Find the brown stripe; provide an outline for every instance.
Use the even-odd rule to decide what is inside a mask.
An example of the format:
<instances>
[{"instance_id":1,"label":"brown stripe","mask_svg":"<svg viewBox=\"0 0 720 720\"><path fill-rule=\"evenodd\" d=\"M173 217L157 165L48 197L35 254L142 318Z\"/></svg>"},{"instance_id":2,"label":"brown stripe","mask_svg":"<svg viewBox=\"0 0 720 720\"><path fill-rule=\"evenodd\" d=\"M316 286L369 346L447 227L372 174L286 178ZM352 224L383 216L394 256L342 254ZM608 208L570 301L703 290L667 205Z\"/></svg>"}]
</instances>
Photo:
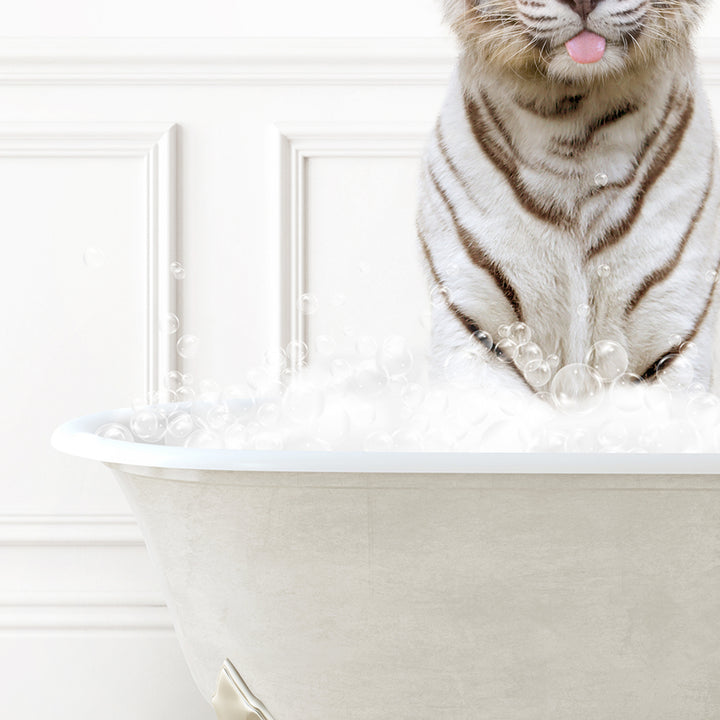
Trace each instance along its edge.
<instances>
[{"instance_id":1,"label":"brown stripe","mask_svg":"<svg viewBox=\"0 0 720 720\"><path fill-rule=\"evenodd\" d=\"M465 177L460 171L450 156L441 128L440 118L435 127L435 135L437 144L444 161L457 181L459 182L465 194L469 199L473 199L473 193L467 182Z\"/></svg>"},{"instance_id":2,"label":"brown stripe","mask_svg":"<svg viewBox=\"0 0 720 720\"><path fill-rule=\"evenodd\" d=\"M623 219L617 224L609 229L598 243L587 253L586 261L589 261L599 253L620 241L629 231L633 226L639 215L645 201L647 193L670 163L678 150L693 114L694 106L693 99L689 97L679 121L662 147L655 156L634 198L632 206Z\"/></svg>"},{"instance_id":3,"label":"brown stripe","mask_svg":"<svg viewBox=\"0 0 720 720\"><path fill-rule=\"evenodd\" d=\"M492 260L478 244L470 232L462 225L450 200L432 170L428 169L429 175L434 185L450 215L456 232L468 256L475 265L489 273L493 278L496 284L512 307L518 320L523 322L523 314L520 302L514 288L494 260Z\"/></svg>"},{"instance_id":4,"label":"brown stripe","mask_svg":"<svg viewBox=\"0 0 720 720\"><path fill-rule=\"evenodd\" d=\"M623 189L631 185L635 180L649 151L654 145L656 140L667 126L669 122L670 115L676 103L677 97L677 93L675 89L670 92L663 111L663 116L661 120L645 138L638 154L633 161L634 169L623 179L609 184L603 187L595 186L589 194L592 195L611 189Z\"/></svg>"},{"instance_id":5,"label":"brown stripe","mask_svg":"<svg viewBox=\"0 0 720 720\"><path fill-rule=\"evenodd\" d=\"M446 298L446 305L456 318L473 338L502 361L521 379L531 392L535 393L536 389L528 383L523 374L511 359L490 339L490 335L482 330L479 325L466 315L453 303ZM422 231L418 225L417 230L418 238L421 244L426 261L432 276L437 285L443 288L444 284L435 267L429 247Z\"/></svg>"},{"instance_id":6,"label":"brown stripe","mask_svg":"<svg viewBox=\"0 0 720 720\"><path fill-rule=\"evenodd\" d=\"M549 208L542 205L528 192L520 176L517 162L497 143L491 139L487 123L483 117L477 104L469 97L465 95L465 102L466 114L473 134L478 144L485 154L495 166L505 177L517 199L526 210L540 219L546 222L566 227L571 224L570 218L555 206Z\"/></svg>"},{"instance_id":7,"label":"brown stripe","mask_svg":"<svg viewBox=\"0 0 720 720\"><path fill-rule=\"evenodd\" d=\"M562 138L552 138L558 148L550 151L554 154L565 157L572 157L576 152L585 150L597 132L603 128L638 110L638 106L632 103L628 103L616 108L590 123L582 134L582 135L566 139Z\"/></svg>"},{"instance_id":8,"label":"brown stripe","mask_svg":"<svg viewBox=\"0 0 720 720\"><path fill-rule=\"evenodd\" d=\"M525 19L531 24L535 22L553 21L558 22L558 17L553 15L535 16L530 15L524 12L519 10L518 14Z\"/></svg>"},{"instance_id":9,"label":"brown stripe","mask_svg":"<svg viewBox=\"0 0 720 720\"><path fill-rule=\"evenodd\" d=\"M563 97L556 101L552 108L537 106L534 102L530 102L516 98L514 100L517 105L523 109L535 115L545 119L562 119L578 111L584 98L583 94Z\"/></svg>"},{"instance_id":10,"label":"brown stripe","mask_svg":"<svg viewBox=\"0 0 720 720\"><path fill-rule=\"evenodd\" d=\"M690 342L695 338L708 314L712 304L718 283L714 283L704 307L702 311L696 320L691 331L682 341L666 352L654 362L639 376L644 380L651 382L656 380L660 364L667 359L667 363L663 369L669 367L679 355L683 345ZM720 261L715 268L716 275L720 270Z\"/></svg>"},{"instance_id":11,"label":"brown stripe","mask_svg":"<svg viewBox=\"0 0 720 720\"><path fill-rule=\"evenodd\" d=\"M711 172L701 201L693 216L687 229L681 240L674 256L663 266L647 276L632 297L625 309L625 316L629 315L636 307L651 287L661 282L668 277L678 264L689 239L693 232L703 212L714 182L715 168L714 170L715 153L713 148L711 163Z\"/></svg>"},{"instance_id":12,"label":"brown stripe","mask_svg":"<svg viewBox=\"0 0 720 720\"><path fill-rule=\"evenodd\" d=\"M629 15L634 13L638 13L638 15L644 14L644 10L641 10L642 6L636 6L632 8L624 11L609 13L609 17L621 17ZM640 10L642 11L638 12Z\"/></svg>"}]
</instances>

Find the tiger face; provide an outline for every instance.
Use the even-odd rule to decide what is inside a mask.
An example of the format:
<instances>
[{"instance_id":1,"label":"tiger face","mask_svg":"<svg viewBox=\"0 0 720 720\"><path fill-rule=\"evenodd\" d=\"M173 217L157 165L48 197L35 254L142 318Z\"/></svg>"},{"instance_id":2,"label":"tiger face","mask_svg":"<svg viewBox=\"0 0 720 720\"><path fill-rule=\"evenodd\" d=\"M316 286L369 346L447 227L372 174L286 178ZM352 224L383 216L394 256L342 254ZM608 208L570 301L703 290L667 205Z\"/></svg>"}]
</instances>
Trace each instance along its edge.
<instances>
[{"instance_id":1,"label":"tiger face","mask_svg":"<svg viewBox=\"0 0 720 720\"><path fill-rule=\"evenodd\" d=\"M688 47L690 35L701 20L705 6L705 0L444 0L446 16L465 47L480 61L528 78L539 77L567 83L603 81L609 77L630 74L669 58L675 50Z\"/></svg>"}]
</instances>

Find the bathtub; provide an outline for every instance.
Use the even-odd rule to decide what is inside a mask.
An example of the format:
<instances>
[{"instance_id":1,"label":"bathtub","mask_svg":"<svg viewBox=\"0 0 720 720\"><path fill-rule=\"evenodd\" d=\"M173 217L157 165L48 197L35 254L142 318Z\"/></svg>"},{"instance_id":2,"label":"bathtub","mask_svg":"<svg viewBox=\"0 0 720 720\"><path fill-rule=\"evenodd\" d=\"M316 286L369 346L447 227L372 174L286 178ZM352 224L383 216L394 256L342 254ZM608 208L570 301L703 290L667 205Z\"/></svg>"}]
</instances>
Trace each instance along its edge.
<instances>
[{"instance_id":1,"label":"bathtub","mask_svg":"<svg viewBox=\"0 0 720 720\"><path fill-rule=\"evenodd\" d=\"M126 493L163 583L175 630L197 686L223 720L588 720L705 720L720 715L720 456L704 455L328 453L212 451L126 443L98 438L93 431L104 423L128 420L128 411L114 411L72 421L55 431L52 444L61 451L106 463Z\"/></svg>"}]
</instances>

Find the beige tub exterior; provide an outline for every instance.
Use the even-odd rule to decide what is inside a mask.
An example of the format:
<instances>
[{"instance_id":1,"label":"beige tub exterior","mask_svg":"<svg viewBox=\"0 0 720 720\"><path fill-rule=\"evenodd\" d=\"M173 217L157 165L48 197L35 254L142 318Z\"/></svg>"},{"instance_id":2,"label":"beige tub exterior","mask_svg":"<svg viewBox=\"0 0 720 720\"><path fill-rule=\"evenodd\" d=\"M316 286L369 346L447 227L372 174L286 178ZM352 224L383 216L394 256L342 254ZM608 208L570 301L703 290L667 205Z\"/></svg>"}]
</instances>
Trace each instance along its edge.
<instances>
[{"instance_id":1,"label":"beige tub exterior","mask_svg":"<svg viewBox=\"0 0 720 720\"><path fill-rule=\"evenodd\" d=\"M720 460L711 456L456 456L442 456L415 454L318 456L314 454L234 453L132 445L94 438L89 431L96 418L66 427L54 441L60 449L107 461L126 493L160 573L181 645L200 691L210 701L224 660L229 659L273 720L541 720L707 720L720 717ZM201 452L212 469L202 469Z\"/></svg>"}]
</instances>

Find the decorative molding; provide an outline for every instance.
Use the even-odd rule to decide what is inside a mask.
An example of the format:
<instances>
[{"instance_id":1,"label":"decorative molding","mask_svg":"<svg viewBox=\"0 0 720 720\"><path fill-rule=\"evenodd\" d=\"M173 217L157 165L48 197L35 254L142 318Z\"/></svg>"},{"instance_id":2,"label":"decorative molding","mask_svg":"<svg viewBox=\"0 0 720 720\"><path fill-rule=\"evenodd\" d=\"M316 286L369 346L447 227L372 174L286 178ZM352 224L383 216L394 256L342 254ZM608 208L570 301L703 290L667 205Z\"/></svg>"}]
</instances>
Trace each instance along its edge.
<instances>
[{"instance_id":1,"label":"decorative molding","mask_svg":"<svg viewBox=\"0 0 720 720\"><path fill-rule=\"evenodd\" d=\"M278 218L275 233L279 240L280 284L281 291L280 308L280 332L279 345L284 348L291 341L308 342L307 326L300 302L301 295L312 291L308 286L308 272L307 203L309 194L306 169L313 158L415 158L420 156L430 129L423 125L295 125L276 125L274 138L277 154L276 201L270 212L271 218Z\"/></svg>"},{"instance_id":2,"label":"decorative molding","mask_svg":"<svg viewBox=\"0 0 720 720\"><path fill-rule=\"evenodd\" d=\"M458 51L449 35L421 38L202 38L163 39L153 38L0 38L0 84L11 85L57 84L76 85L278 85L293 84L336 85L445 85ZM702 36L697 42L698 55L708 84L720 85L720 39Z\"/></svg>"},{"instance_id":3,"label":"decorative molding","mask_svg":"<svg viewBox=\"0 0 720 720\"><path fill-rule=\"evenodd\" d=\"M450 37L423 38L199 38L167 39L0 38L0 84L12 85L53 84L151 85L356 84L360 85L445 84L456 54Z\"/></svg>"},{"instance_id":4,"label":"decorative molding","mask_svg":"<svg viewBox=\"0 0 720 720\"><path fill-rule=\"evenodd\" d=\"M20 604L16 605L4 604L0 599L0 633L61 632L84 632L102 631L121 632L174 631L168 608L161 604L145 605L133 605L119 595L115 602L96 604L91 597L73 604L53 605L50 600L46 603L36 605Z\"/></svg>"},{"instance_id":5,"label":"decorative molding","mask_svg":"<svg viewBox=\"0 0 720 720\"><path fill-rule=\"evenodd\" d=\"M21 158L139 158L145 163L146 232L145 243L145 393L162 392L161 379L177 365L174 343L161 330L162 322L169 312L176 312L177 302L175 284L170 281L169 266L177 251L176 145L178 128L172 123L23 123L0 123L0 157Z\"/></svg>"},{"instance_id":6,"label":"decorative molding","mask_svg":"<svg viewBox=\"0 0 720 720\"><path fill-rule=\"evenodd\" d=\"M138 524L132 516L116 515L90 515L82 516L60 515L0 515L0 547L144 547L144 543Z\"/></svg>"},{"instance_id":7,"label":"decorative molding","mask_svg":"<svg viewBox=\"0 0 720 720\"><path fill-rule=\"evenodd\" d=\"M172 631L172 624L165 602L158 593L115 590L107 592L97 591L87 592L50 590L46 591L0 591L0 632L69 631ZM136 548L144 553L144 544L138 525L132 516L116 515L72 516L51 515L47 516L8 515L0 517L0 549L111 548Z\"/></svg>"}]
</instances>

